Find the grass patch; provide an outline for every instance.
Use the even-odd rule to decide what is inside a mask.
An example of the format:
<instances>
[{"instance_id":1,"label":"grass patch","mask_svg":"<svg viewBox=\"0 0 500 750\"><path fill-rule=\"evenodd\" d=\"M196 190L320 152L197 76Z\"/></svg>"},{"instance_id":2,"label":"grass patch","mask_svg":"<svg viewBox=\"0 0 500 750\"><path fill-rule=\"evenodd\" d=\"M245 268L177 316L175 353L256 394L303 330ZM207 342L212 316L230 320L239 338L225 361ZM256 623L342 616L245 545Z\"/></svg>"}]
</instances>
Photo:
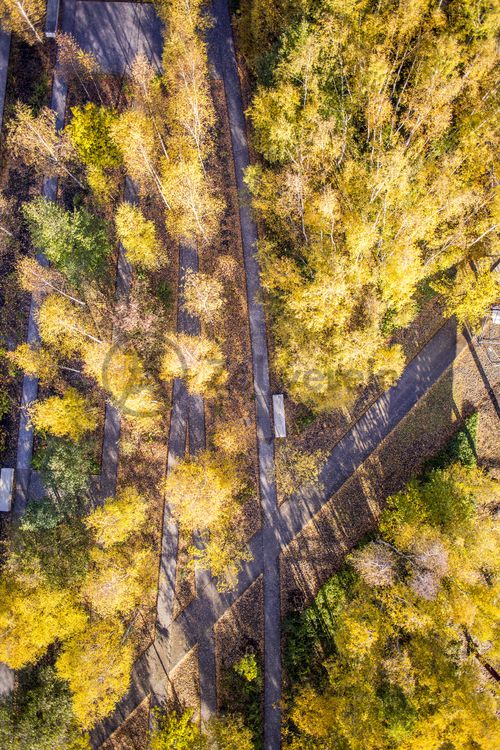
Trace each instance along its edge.
<instances>
[{"instance_id":1,"label":"grass patch","mask_svg":"<svg viewBox=\"0 0 500 750\"><path fill-rule=\"evenodd\" d=\"M333 576L319 591L312 604L301 612L294 612L286 617L283 624L284 644L283 660L286 676L291 687L308 682L319 687L325 676L323 662L336 651L333 636L337 615L348 599L355 576L352 570L345 569Z\"/></svg>"}]
</instances>

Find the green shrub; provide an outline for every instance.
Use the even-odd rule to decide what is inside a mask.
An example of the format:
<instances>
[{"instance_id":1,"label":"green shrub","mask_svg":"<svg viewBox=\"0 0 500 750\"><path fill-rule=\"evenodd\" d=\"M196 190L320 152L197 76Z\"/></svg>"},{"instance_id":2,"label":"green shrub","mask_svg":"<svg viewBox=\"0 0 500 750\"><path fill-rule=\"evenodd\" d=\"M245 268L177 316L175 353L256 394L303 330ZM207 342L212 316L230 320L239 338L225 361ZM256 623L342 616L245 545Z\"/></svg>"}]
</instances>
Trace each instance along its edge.
<instances>
[{"instance_id":1,"label":"green shrub","mask_svg":"<svg viewBox=\"0 0 500 750\"><path fill-rule=\"evenodd\" d=\"M173 295L172 288L168 282L161 281L155 286L153 291L155 295L160 301L164 308L168 310L172 306Z\"/></svg>"},{"instance_id":2,"label":"green shrub","mask_svg":"<svg viewBox=\"0 0 500 750\"><path fill-rule=\"evenodd\" d=\"M258 681L260 674L260 670L255 653L250 653L244 655L233 667L234 671L249 682Z\"/></svg>"},{"instance_id":3,"label":"green shrub","mask_svg":"<svg viewBox=\"0 0 500 750\"><path fill-rule=\"evenodd\" d=\"M0 421L9 413L10 409L10 400L8 392L1 389L0 394Z\"/></svg>"},{"instance_id":4,"label":"green shrub","mask_svg":"<svg viewBox=\"0 0 500 750\"><path fill-rule=\"evenodd\" d=\"M22 669L17 675L18 679L13 694L0 701L0 746L5 750L90 750L89 738L80 731L72 710L71 696L66 682L58 678L54 668L40 664Z\"/></svg>"},{"instance_id":5,"label":"green shrub","mask_svg":"<svg viewBox=\"0 0 500 750\"><path fill-rule=\"evenodd\" d=\"M438 468L440 469L445 468L456 462L460 463L464 466L471 467L477 465L477 456L476 447L477 437L478 413L474 413L465 419L462 426L457 430L443 450L435 457L430 460L425 464L424 473L428 473L430 470Z\"/></svg>"},{"instance_id":6,"label":"green shrub","mask_svg":"<svg viewBox=\"0 0 500 750\"><path fill-rule=\"evenodd\" d=\"M74 283L78 285L84 278L100 276L105 266L105 262L112 249L104 222L99 218L80 208L69 212L55 203L42 198L37 198L23 206L23 213L27 222L33 246L44 252L49 260Z\"/></svg>"},{"instance_id":7,"label":"green shrub","mask_svg":"<svg viewBox=\"0 0 500 750\"><path fill-rule=\"evenodd\" d=\"M321 588L312 604L301 612L294 612L286 617L283 624L284 646L284 662L285 672L290 684L295 685L306 682L321 683L325 674L322 665L326 658L334 653L335 649L333 638L336 618L349 596L356 575L349 568L335 575Z\"/></svg>"},{"instance_id":8,"label":"green shrub","mask_svg":"<svg viewBox=\"0 0 500 750\"><path fill-rule=\"evenodd\" d=\"M243 656L225 675L225 687L224 692L229 698L228 704L221 706L224 713L235 713L241 715L245 724L251 731L254 744L256 750L262 749L262 675L260 663L257 654L250 653Z\"/></svg>"}]
</instances>

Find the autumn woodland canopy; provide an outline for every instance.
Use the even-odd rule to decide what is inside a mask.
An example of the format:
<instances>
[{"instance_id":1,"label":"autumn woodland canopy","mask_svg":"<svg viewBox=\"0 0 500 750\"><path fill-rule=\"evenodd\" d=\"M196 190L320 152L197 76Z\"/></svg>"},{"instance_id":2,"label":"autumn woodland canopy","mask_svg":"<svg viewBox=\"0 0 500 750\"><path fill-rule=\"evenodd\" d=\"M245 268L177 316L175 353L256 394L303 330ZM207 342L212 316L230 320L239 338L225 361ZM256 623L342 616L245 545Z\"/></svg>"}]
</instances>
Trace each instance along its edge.
<instances>
[{"instance_id":1,"label":"autumn woodland canopy","mask_svg":"<svg viewBox=\"0 0 500 750\"><path fill-rule=\"evenodd\" d=\"M250 559L243 507L253 490L248 465L249 444L240 422L230 420L208 438L205 450L184 459L152 486L146 480L169 413L172 380L183 378L189 396L202 397L221 415L222 394L230 400L231 342L221 322L229 301L222 274L188 271L180 305L201 323L198 335L175 330L176 284L169 275L181 244L208 255L219 240L228 200L216 176L222 147L207 58L206 33L211 24L204 0L155 0L165 30L162 74L139 55L119 85L68 35L57 36L58 69L69 83L70 103L60 129L48 98L8 101L2 135L8 187L0 195L0 253L13 297L34 300L40 340L29 345L23 336L1 352L1 419L23 374L38 378L39 396L27 412L36 437L33 465L44 483L46 498L29 503L21 518L3 528L0 580L0 660L18 673L14 692L0 704L0 744L8 750L86 750L91 728L111 712L130 686L131 669L154 621L162 511L165 499L181 531L186 577L199 567L210 570L220 591L233 590L243 563ZM500 295L500 275L492 269L498 257L498 4L484 0L242 0L233 8L235 36L244 82L252 162L244 177L259 230L258 252L274 379L311 418L340 409L346 414L367 385L385 389L397 382L406 364L400 337L432 300L441 315L475 331ZM427 472L389 500L377 530L354 549L311 606L284 623L284 744L290 750L491 750L500 743L495 717L498 674L498 541L494 515L499 499L497 482L471 460L462 457ZM254 653L238 670L253 719L228 711L200 728L189 709L155 715L151 749L249 750L259 747L261 677ZM122 422L121 454L131 471L112 497L97 498L104 405L114 405ZM1 0L0 21L25 52L43 46L44 0ZM291 446L286 470L276 469L286 495L292 495L302 480L317 481L324 452L303 456ZM120 297L115 293L117 246L131 269L130 288ZM57 201L41 196L46 177L58 179Z\"/></svg>"}]
</instances>

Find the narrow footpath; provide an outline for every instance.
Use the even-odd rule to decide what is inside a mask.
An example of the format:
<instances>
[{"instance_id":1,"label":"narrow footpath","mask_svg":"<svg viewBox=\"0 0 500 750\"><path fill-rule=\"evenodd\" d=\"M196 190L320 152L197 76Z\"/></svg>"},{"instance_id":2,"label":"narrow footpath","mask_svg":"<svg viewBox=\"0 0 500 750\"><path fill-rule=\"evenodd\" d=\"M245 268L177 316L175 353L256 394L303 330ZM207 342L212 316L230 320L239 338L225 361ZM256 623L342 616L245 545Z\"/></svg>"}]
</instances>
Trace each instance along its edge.
<instances>
[{"instance_id":1,"label":"narrow footpath","mask_svg":"<svg viewBox=\"0 0 500 750\"><path fill-rule=\"evenodd\" d=\"M2 131L5 100L8 72L8 66L10 53L11 37L11 33L0 29L0 134Z\"/></svg>"}]
</instances>

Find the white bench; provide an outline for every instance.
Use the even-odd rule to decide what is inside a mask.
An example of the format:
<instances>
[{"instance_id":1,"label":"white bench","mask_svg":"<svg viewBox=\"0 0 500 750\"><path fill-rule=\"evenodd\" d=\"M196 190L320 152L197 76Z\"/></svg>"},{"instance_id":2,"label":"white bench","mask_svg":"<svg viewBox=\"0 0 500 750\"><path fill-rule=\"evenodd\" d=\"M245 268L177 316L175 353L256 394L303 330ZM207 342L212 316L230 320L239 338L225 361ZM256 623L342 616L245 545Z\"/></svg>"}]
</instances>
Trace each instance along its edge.
<instances>
[{"instance_id":1,"label":"white bench","mask_svg":"<svg viewBox=\"0 0 500 750\"><path fill-rule=\"evenodd\" d=\"M0 512L4 512L7 513L11 511L13 494L14 476L14 468L2 468L0 476Z\"/></svg>"},{"instance_id":2,"label":"white bench","mask_svg":"<svg viewBox=\"0 0 500 750\"><path fill-rule=\"evenodd\" d=\"M273 394L273 408L274 422L275 438L286 438L286 426L284 402L284 398L283 394Z\"/></svg>"}]
</instances>

